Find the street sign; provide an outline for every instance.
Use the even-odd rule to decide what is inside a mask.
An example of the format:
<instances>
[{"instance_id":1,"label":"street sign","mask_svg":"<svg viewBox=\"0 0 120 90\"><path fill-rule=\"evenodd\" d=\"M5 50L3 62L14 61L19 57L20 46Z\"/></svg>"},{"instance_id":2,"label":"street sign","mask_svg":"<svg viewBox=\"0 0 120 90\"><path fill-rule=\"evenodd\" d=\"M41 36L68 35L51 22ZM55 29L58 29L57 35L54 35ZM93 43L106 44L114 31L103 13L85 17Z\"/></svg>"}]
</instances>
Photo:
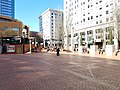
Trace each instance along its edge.
<instances>
[{"instance_id":1,"label":"street sign","mask_svg":"<svg viewBox=\"0 0 120 90\"><path fill-rule=\"evenodd\" d=\"M15 46L13 45L8 45L7 48L7 52L10 53L14 53L15 51Z\"/></svg>"}]
</instances>

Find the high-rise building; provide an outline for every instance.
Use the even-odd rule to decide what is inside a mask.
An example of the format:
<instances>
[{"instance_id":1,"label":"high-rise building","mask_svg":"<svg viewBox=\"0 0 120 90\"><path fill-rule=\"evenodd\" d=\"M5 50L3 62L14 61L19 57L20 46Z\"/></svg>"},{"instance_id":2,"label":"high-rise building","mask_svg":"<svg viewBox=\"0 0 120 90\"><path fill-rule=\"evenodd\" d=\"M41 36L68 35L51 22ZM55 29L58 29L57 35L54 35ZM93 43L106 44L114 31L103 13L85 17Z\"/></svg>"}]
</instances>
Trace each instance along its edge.
<instances>
[{"instance_id":1,"label":"high-rise building","mask_svg":"<svg viewBox=\"0 0 120 90\"><path fill-rule=\"evenodd\" d=\"M120 11L120 0L64 0L64 24L66 33L65 42L65 48L74 51L72 50L76 50L79 51L79 47L82 45L83 45L89 48L92 44L98 45L99 49L100 48L106 49L105 48L104 44L105 45L109 44L110 40L110 30L112 30L112 37L113 45L114 43L116 50L120 44L118 41L119 37L119 31L120 33L119 27L120 19L119 21Z\"/></svg>"},{"instance_id":2,"label":"high-rise building","mask_svg":"<svg viewBox=\"0 0 120 90\"><path fill-rule=\"evenodd\" d=\"M0 15L4 16L8 16L12 18L14 18L14 0L0 0Z\"/></svg>"},{"instance_id":3,"label":"high-rise building","mask_svg":"<svg viewBox=\"0 0 120 90\"><path fill-rule=\"evenodd\" d=\"M56 46L57 43L60 39L61 41L63 37L64 37L62 33L64 32L63 29L63 11L51 9L48 9L40 15L39 20L39 26L40 32L44 33L43 34L44 44L44 46L48 46L52 47Z\"/></svg>"}]
</instances>

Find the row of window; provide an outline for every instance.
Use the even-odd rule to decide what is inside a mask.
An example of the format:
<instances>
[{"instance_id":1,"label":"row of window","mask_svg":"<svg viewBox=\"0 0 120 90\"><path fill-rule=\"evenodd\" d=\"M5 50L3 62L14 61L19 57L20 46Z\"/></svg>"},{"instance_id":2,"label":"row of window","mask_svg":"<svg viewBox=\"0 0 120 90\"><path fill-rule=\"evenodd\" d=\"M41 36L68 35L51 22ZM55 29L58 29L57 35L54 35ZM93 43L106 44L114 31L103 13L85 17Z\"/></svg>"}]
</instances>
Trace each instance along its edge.
<instances>
[{"instance_id":1,"label":"row of window","mask_svg":"<svg viewBox=\"0 0 120 90\"><path fill-rule=\"evenodd\" d=\"M61 16L61 14L53 13L51 13L52 17L53 15L57 16Z\"/></svg>"},{"instance_id":2,"label":"row of window","mask_svg":"<svg viewBox=\"0 0 120 90\"><path fill-rule=\"evenodd\" d=\"M103 36L99 34L96 33L101 33L102 34L103 33L102 29L97 29L95 30L96 34L96 39L100 39L104 37ZM110 39L109 33L106 33L105 37L106 35L106 40ZM87 35L93 34L93 31L91 30L89 31L87 31ZM106 32L109 32L109 29L108 31L109 27L107 27L106 30ZM74 37L79 35L78 34L77 32L75 35L74 33ZM88 37L90 38L89 35ZM85 34L84 33L84 35L85 35ZM114 40L114 37L113 38Z\"/></svg>"},{"instance_id":3,"label":"row of window","mask_svg":"<svg viewBox=\"0 0 120 90\"><path fill-rule=\"evenodd\" d=\"M69 8L69 11L73 11L73 8L72 6L76 7L75 8L75 9L80 6L78 4L76 5L75 6L71 4L69 6L70 10ZM88 5L88 8L93 7L93 5ZM110 5L111 7L113 4L113 2L111 2ZM107 4L106 7L109 7L109 4ZM100 7L99 10L102 10L102 7ZM103 0L98 1L101 3L102 1ZM84 11L86 7L84 7L83 9ZM66 8L67 10L67 6L66 4ZM85 2L82 3L85 4ZM70 8L71 6L72 8ZM82 8L81 9L82 11Z\"/></svg>"},{"instance_id":4,"label":"row of window","mask_svg":"<svg viewBox=\"0 0 120 90\"><path fill-rule=\"evenodd\" d=\"M111 21L113 21L113 17L109 17L111 18L106 18L106 22ZM96 21L96 24L102 23L102 20L98 21Z\"/></svg>"},{"instance_id":5,"label":"row of window","mask_svg":"<svg viewBox=\"0 0 120 90\"><path fill-rule=\"evenodd\" d=\"M12 11L11 10L2 8L2 10L1 8L2 12L6 12L11 13Z\"/></svg>"},{"instance_id":6,"label":"row of window","mask_svg":"<svg viewBox=\"0 0 120 90\"><path fill-rule=\"evenodd\" d=\"M109 40L110 39L110 35L108 34L105 35L106 40ZM96 34L96 39L102 39L104 37L100 35L98 37ZM114 40L114 37L113 38Z\"/></svg>"},{"instance_id":7,"label":"row of window","mask_svg":"<svg viewBox=\"0 0 120 90\"><path fill-rule=\"evenodd\" d=\"M12 28L12 30L17 31L21 30L18 28ZM4 30L8 30L8 27L6 26L5 25Z\"/></svg>"},{"instance_id":8,"label":"row of window","mask_svg":"<svg viewBox=\"0 0 120 90\"><path fill-rule=\"evenodd\" d=\"M109 17L107 17L105 22L113 21L113 16ZM96 24L100 24L103 23L103 20L98 20L100 21L96 21ZM93 18L93 16L89 17L88 16L88 20L94 19ZM81 20L81 24L82 23L86 21L84 17L82 22ZM73 25L75 25L79 24L79 22L77 22Z\"/></svg>"},{"instance_id":9,"label":"row of window","mask_svg":"<svg viewBox=\"0 0 120 90\"><path fill-rule=\"evenodd\" d=\"M75 0L75 4L76 3L80 0ZM66 0L66 5L68 3ZM71 0L68 1L71 2Z\"/></svg>"}]
</instances>

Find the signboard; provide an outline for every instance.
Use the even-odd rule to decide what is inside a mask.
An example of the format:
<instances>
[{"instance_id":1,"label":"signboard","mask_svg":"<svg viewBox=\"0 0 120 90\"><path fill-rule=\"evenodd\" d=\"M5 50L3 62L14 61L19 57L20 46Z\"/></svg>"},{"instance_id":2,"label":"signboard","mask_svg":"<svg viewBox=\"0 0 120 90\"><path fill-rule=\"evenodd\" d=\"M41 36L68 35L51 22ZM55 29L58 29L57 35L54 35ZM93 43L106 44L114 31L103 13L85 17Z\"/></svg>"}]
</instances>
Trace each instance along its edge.
<instances>
[{"instance_id":1,"label":"signboard","mask_svg":"<svg viewBox=\"0 0 120 90\"><path fill-rule=\"evenodd\" d=\"M7 52L10 53L14 53L15 51L15 46L13 45L8 45L7 48Z\"/></svg>"}]
</instances>

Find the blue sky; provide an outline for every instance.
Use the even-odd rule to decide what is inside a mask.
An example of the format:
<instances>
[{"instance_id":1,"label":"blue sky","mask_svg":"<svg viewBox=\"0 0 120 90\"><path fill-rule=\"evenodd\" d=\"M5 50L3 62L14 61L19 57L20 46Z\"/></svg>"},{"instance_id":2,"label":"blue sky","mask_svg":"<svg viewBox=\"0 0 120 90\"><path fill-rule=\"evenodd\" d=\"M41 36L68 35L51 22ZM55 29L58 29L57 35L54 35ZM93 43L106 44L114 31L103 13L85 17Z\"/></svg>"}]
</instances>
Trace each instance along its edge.
<instances>
[{"instance_id":1,"label":"blue sky","mask_svg":"<svg viewBox=\"0 0 120 90\"><path fill-rule=\"evenodd\" d=\"M21 21L26 25L29 25L30 26L30 30L33 31L39 31L39 20L38 18L40 15L41 14L46 10L49 8L56 9L63 9L63 0L15 0L15 18Z\"/></svg>"}]
</instances>

